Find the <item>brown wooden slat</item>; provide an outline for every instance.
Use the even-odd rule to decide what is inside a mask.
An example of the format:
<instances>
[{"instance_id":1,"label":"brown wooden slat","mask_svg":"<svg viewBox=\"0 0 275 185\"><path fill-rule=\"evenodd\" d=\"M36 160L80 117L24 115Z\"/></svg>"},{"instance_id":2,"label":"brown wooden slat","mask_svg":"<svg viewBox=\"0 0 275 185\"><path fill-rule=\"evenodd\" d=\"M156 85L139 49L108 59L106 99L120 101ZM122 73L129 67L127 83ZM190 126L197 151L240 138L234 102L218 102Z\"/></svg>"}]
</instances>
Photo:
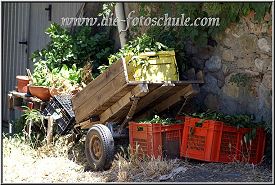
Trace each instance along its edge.
<instances>
[{"instance_id":1,"label":"brown wooden slat","mask_svg":"<svg viewBox=\"0 0 275 185\"><path fill-rule=\"evenodd\" d=\"M136 86L130 86L126 85L122 90L115 94L111 97L110 98L110 99L96 109L95 110L92 114L99 115L102 113L115 103L121 98L124 96Z\"/></svg>"},{"instance_id":2,"label":"brown wooden slat","mask_svg":"<svg viewBox=\"0 0 275 185\"><path fill-rule=\"evenodd\" d=\"M104 87L110 82L123 72L124 68L122 62L123 61L119 61L115 63L108 69L103 73L96 78L96 79L92 81L84 88L73 97L72 100L73 109L75 110L91 98L100 90Z\"/></svg>"},{"instance_id":3,"label":"brown wooden slat","mask_svg":"<svg viewBox=\"0 0 275 185\"><path fill-rule=\"evenodd\" d=\"M138 106L136 110L136 112L138 112L147 106L151 103L153 102L166 93L174 87L176 85L169 83L165 84L163 84L163 85L157 88L144 97L138 102Z\"/></svg>"},{"instance_id":4,"label":"brown wooden slat","mask_svg":"<svg viewBox=\"0 0 275 185\"><path fill-rule=\"evenodd\" d=\"M90 99L85 102L75 109L75 118L77 123L84 121L91 115L93 115L95 110L100 108L103 104L109 101L112 97L120 92L127 86L126 84L125 77L123 72L120 73L120 74L92 96L91 95Z\"/></svg>"}]
</instances>

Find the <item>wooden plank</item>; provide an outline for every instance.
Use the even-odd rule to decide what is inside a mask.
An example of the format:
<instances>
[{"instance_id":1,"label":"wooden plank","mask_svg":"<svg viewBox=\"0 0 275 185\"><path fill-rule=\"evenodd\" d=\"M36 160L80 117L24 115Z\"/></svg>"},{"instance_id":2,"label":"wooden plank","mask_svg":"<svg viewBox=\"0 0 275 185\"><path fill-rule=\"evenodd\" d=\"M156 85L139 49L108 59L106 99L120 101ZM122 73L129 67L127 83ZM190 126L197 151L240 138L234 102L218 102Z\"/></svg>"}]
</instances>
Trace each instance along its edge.
<instances>
[{"instance_id":1,"label":"wooden plank","mask_svg":"<svg viewBox=\"0 0 275 185\"><path fill-rule=\"evenodd\" d=\"M84 102L89 101L90 98L94 96L93 95L104 87L111 81L124 71L122 70L124 69L122 61L119 61L115 63L110 67L103 73L96 78L96 79L92 81L84 88L73 97L72 100L73 109L75 109L82 105Z\"/></svg>"},{"instance_id":2,"label":"wooden plank","mask_svg":"<svg viewBox=\"0 0 275 185\"><path fill-rule=\"evenodd\" d=\"M149 91L148 86L147 84L138 84L133 90L128 93L117 102L114 104L100 115L100 120L102 123L106 122L110 118L116 114L120 111L125 107L130 105L131 103L131 97L142 97L146 95Z\"/></svg>"},{"instance_id":3,"label":"wooden plank","mask_svg":"<svg viewBox=\"0 0 275 185\"><path fill-rule=\"evenodd\" d=\"M113 96L117 94L126 87L126 83L125 79L124 74L122 71L118 76L111 81L105 86L97 92L91 97L81 105L74 110L75 112L75 116L77 124L78 123L84 121L91 115L93 114L93 112L105 103L109 101Z\"/></svg>"},{"instance_id":4,"label":"wooden plank","mask_svg":"<svg viewBox=\"0 0 275 185\"><path fill-rule=\"evenodd\" d=\"M192 84L192 91L188 91L184 96L185 98L189 98L189 99L193 97L199 93L200 91L199 85L197 84Z\"/></svg>"},{"instance_id":5,"label":"wooden plank","mask_svg":"<svg viewBox=\"0 0 275 185\"><path fill-rule=\"evenodd\" d=\"M155 84L153 85L159 84L161 85L165 83L171 83L176 85L177 86L183 85L184 86L191 84L200 84L205 82L198 80L184 80L182 81L171 81L155 82L148 82L148 85L153 84L151 85ZM128 84L131 85L136 85L142 83L138 81L129 81Z\"/></svg>"},{"instance_id":6,"label":"wooden plank","mask_svg":"<svg viewBox=\"0 0 275 185\"><path fill-rule=\"evenodd\" d=\"M172 89L175 85L170 83L166 83L164 84L158 88L154 90L147 95L139 101L138 106L136 110L136 112L138 112L144 108L148 105L156 100L167 92Z\"/></svg>"},{"instance_id":7,"label":"wooden plank","mask_svg":"<svg viewBox=\"0 0 275 185\"><path fill-rule=\"evenodd\" d=\"M184 97L188 97L186 95L190 96L192 94L196 94L198 93L197 89L193 89L193 85L191 84L181 90L175 94L171 96L165 100L155 106L153 109L158 112L161 112L173 105L175 104L182 99L183 95Z\"/></svg>"},{"instance_id":8,"label":"wooden plank","mask_svg":"<svg viewBox=\"0 0 275 185\"><path fill-rule=\"evenodd\" d=\"M51 144L53 140L53 128L54 120L52 116L49 116L48 119L47 135L47 145Z\"/></svg>"},{"instance_id":9,"label":"wooden plank","mask_svg":"<svg viewBox=\"0 0 275 185\"><path fill-rule=\"evenodd\" d=\"M106 102L102 105L97 108L93 113L93 114L100 115L102 113L111 106L124 96L136 86L129 86L127 85L126 87L122 89L119 93L115 94Z\"/></svg>"},{"instance_id":10,"label":"wooden plank","mask_svg":"<svg viewBox=\"0 0 275 185\"><path fill-rule=\"evenodd\" d=\"M12 95L13 94L8 94L8 109L13 109L14 107L14 99Z\"/></svg>"}]
</instances>

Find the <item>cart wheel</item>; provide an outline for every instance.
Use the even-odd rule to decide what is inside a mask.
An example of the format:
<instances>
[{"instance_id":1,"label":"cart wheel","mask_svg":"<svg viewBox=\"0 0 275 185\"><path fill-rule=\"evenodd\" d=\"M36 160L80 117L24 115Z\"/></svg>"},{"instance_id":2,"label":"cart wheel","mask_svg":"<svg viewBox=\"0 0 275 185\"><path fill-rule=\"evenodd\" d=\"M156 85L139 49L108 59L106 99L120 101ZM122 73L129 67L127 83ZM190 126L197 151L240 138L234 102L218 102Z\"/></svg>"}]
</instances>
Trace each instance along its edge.
<instances>
[{"instance_id":1,"label":"cart wheel","mask_svg":"<svg viewBox=\"0 0 275 185\"><path fill-rule=\"evenodd\" d=\"M113 159L114 155L114 141L111 133L109 129L104 125L100 124L96 124L90 128L87 134L85 144L85 151L86 157L88 161L91 165L94 170L106 170L110 168L111 167L111 163Z\"/></svg>"}]
</instances>

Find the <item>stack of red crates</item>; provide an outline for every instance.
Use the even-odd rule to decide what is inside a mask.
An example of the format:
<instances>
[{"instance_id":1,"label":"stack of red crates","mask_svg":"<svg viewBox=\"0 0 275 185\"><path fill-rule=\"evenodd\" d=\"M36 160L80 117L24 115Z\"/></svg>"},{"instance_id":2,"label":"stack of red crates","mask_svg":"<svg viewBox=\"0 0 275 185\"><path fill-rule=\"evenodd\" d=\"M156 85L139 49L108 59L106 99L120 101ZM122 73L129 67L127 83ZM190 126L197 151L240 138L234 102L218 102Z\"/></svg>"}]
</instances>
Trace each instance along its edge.
<instances>
[{"instance_id":1,"label":"stack of red crates","mask_svg":"<svg viewBox=\"0 0 275 185\"><path fill-rule=\"evenodd\" d=\"M180 150L183 127L183 124L164 125L156 123L150 124L152 123L145 123L129 122L129 137L131 149L131 153L137 153L141 156L154 157L156 158L161 157L172 157L170 158L180 157ZM138 149L138 151L135 150Z\"/></svg>"},{"instance_id":2,"label":"stack of red crates","mask_svg":"<svg viewBox=\"0 0 275 185\"><path fill-rule=\"evenodd\" d=\"M248 128L239 128L225 125L223 122L210 120L205 120L201 127L196 127L196 123L200 121L200 118L185 117L184 127L180 152L181 157L185 157L195 159L212 162L230 162L243 161L255 164L259 164L262 160L264 154L265 144L265 133L263 128L257 128L256 132L256 136L251 143L249 141L245 142L244 137L246 133L251 132L252 129Z\"/></svg>"}]
</instances>

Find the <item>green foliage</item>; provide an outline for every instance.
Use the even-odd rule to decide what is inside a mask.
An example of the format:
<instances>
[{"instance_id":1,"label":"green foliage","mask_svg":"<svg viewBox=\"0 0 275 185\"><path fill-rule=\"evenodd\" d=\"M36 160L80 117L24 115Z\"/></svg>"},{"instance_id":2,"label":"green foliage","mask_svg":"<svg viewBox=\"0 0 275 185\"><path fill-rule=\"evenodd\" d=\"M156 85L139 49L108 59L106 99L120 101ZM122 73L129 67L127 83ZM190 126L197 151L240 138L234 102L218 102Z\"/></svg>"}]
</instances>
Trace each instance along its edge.
<instances>
[{"instance_id":1,"label":"green foliage","mask_svg":"<svg viewBox=\"0 0 275 185\"><path fill-rule=\"evenodd\" d=\"M251 81L251 76L250 78L247 74L243 73L238 73L233 75L232 75L229 80L230 83L236 83L238 87L244 87L249 85Z\"/></svg>"},{"instance_id":2,"label":"green foliage","mask_svg":"<svg viewBox=\"0 0 275 185\"><path fill-rule=\"evenodd\" d=\"M43 122L43 118L41 113L38 110L34 109L30 109L30 108L26 106L22 106L22 107L24 110L23 116L25 117L26 122L32 121L34 123L41 123Z\"/></svg>"},{"instance_id":3,"label":"green foliage","mask_svg":"<svg viewBox=\"0 0 275 185\"><path fill-rule=\"evenodd\" d=\"M219 112L215 112L211 111L208 110L208 111L201 113L196 113L186 114L184 115L202 119L197 125L197 126L201 126L204 121L207 120L214 120L221 121L228 125L235 126L239 128L249 128L264 127L264 122L256 122L253 115L240 114L232 115L227 115Z\"/></svg>"},{"instance_id":4,"label":"green foliage","mask_svg":"<svg viewBox=\"0 0 275 185\"><path fill-rule=\"evenodd\" d=\"M63 64L62 68L59 71L58 68L54 68L51 73L52 73L52 87L60 88L65 92L70 92L76 88L81 81L81 76L82 68L77 69L76 64L73 64L71 68L68 68L66 64Z\"/></svg>"},{"instance_id":5,"label":"green foliage","mask_svg":"<svg viewBox=\"0 0 275 185\"><path fill-rule=\"evenodd\" d=\"M177 62L178 60L179 74L187 70L191 64L185 55L185 50L184 46L186 41L190 39L199 46L207 46L209 38L215 38L218 34L223 32L231 23L238 22L241 16L246 15L253 9L256 13L255 17L258 22L262 21L266 11L269 11L271 7L271 3L234 2L227 3L221 2L211 2L187 3L183 2L171 3L162 2L158 3L144 3L139 3L139 16L162 17L166 14L169 16L180 17L182 13L186 17L191 17L191 22L198 18L206 17L219 18L219 26L180 26L153 26L146 28L146 33L155 39L160 41L167 46L175 49ZM131 37L135 37L141 34L143 29L137 26L131 27L130 28Z\"/></svg>"},{"instance_id":6,"label":"green foliage","mask_svg":"<svg viewBox=\"0 0 275 185\"><path fill-rule=\"evenodd\" d=\"M51 86L51 81L48 75L49 75L49 71L50 72L48 68L45 60L40 60L34 64L34 71L32 75L32 80L33 80L32 84L38 86Z\"/></svg>"},{"instance_id":7,"label":"green foliage","mask_svg":"<svg viewBox=\"0 0 275 185\"><path fill-rule=\"evenodd\" d=\"M138 37L134 40L130 41L126 44L125 43L124 47L119 50L120 51L114 54L109 57L109 63L111 64L119 59L123 57L130 56L136 56L144 52L151 52L164 51L169 50L169 48L163 44L159 42L157 42L154 38L147 35L148 34L143 34L142 36Z\"/></svg>"},{"instance_id":8,"label":"green foliage","mask_svg":"<svg viewBox=\"0 0 275 185\"><path fill-rule=\"evenodd\" d=\"M116 3L104 3L102 8L102 12L99 13L98 16L108 16L113 12L114 8L114 7Z\"/></svg>"},{"instance_id":9,"label":"green foliage","mask_svg":"<svg viewBox=\"0 0 275 185\"><path fill-rule=\"evenodd\" d=\"M39 110L34 109L30 109L30 108L26 106L22 106L23 110L24 108L24 113L22 116L25 120L24 128L23 131L22 129L23 133L30 143L33 148L38 147L45 139L46 132L46 128L43 121L43 117Z\"/></svg>"},{"instance_id":10,"label":"green foliage","mask_svg":"<svg viewBox=\"0 0 275 185\"><path fill-rule=\"evenodd\" d=\"M113 49L112 43L108 38L107 32L99 33L92 36L91 33L91 28L87 26L77 27L74 32L70 32L66 29L55 23L54 23L46 30L46 34L48 34L51 40L49 44L45 48L38 50L33 53L32 58L35 63L34 76L37 80L36 81L37 84L41 84L46 86L50 85L50 80L45 79L46 77L44 73L40 75L41 68L48 71L48 72L52 72L54 76L64 77L68 77L72 85L81 82L81 75L79 75L83 67L88 61L93 66L92 73L95 77L99 74L99 70L97 69L100 65L109 63L107 58L111 53ZM59 84L63 82L60 80Z\"/></svg>"},{"instance_id":11,"label":"green foliage","mask_svg":"<svg viewBox=\"0 0 275 185\"><path fill-rule=\"evenodd\" d=\"M153 37L148 36L147 34L143 34L143 35L131 41L124 45L124 47L120 49L117 53L110 55L108 59L109 61L109 65L105 65L105 64L98 67L98 69L101 73L105 71L109 66L110 65L115 62L121 58L129 56L129 57L133 57L131 60L135 61L136 65L146 65L146 61L145 59L141 59L137 57L140 53L147 52L152 52L163 51L172 50L172 48L168 48L168 47L161 43L156 41Z\"/></svg>"}]
</instances>

